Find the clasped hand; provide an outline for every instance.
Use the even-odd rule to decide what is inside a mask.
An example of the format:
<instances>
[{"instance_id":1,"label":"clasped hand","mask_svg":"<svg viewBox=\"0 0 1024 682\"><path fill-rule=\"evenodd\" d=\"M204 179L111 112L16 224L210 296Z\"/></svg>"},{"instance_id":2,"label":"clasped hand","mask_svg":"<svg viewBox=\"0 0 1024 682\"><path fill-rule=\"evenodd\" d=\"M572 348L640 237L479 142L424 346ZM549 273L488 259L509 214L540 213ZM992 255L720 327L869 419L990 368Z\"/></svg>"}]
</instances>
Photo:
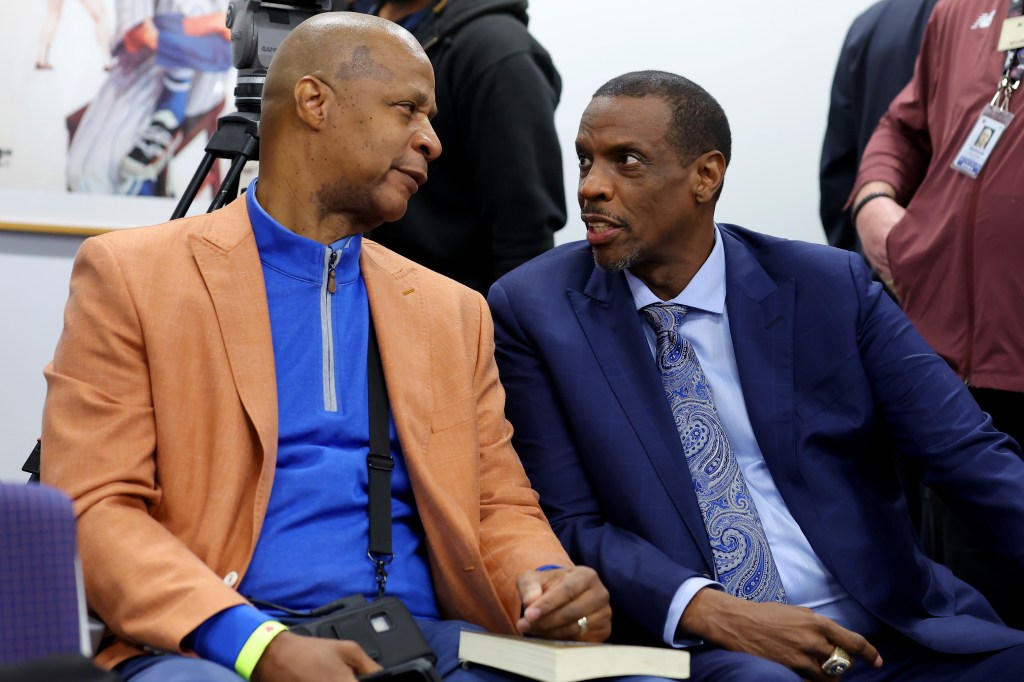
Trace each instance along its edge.
<instances>
[{"instance_id":1,"label":"clasped hand","mask_svg":"<svg viewBox=\"0 0 1024 682\"><path fill-rule=\"evenodd\" d=\"M516 626L520 633L551 639L573 640L593 642L603 642L611 633L611 611L608 592L592 568L577 566L571 568L526 572L518 578L518 588L524 611ZM581 627L583 617L587 626Z\"/></svg>"}]
</instances>

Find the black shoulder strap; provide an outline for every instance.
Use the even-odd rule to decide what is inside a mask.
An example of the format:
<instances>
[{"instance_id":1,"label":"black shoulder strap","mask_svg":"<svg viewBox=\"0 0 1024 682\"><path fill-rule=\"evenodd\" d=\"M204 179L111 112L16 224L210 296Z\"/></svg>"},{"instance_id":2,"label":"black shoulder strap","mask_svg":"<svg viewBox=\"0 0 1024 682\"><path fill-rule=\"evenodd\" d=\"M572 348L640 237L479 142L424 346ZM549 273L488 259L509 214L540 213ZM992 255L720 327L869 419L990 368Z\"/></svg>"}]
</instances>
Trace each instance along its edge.
<instances>
[{"instance_id":1,"label":"black shoulder strap","mask_svg":"<svg viewBox=\"0 0 1024 682\"><path fill-rule=\"evenodd\" d=\"M367 459L369 483L368 497L369 517L369 541L368 556L375 565L377 573L378 596L383 595L387 578L386 566L393 559L391 525L391 474L395 465L390 451L389 406L381 359L371 314L369 321L369 330L367 364L368 377L369 427L370 435Z\"/></svg>"}]
</instances>

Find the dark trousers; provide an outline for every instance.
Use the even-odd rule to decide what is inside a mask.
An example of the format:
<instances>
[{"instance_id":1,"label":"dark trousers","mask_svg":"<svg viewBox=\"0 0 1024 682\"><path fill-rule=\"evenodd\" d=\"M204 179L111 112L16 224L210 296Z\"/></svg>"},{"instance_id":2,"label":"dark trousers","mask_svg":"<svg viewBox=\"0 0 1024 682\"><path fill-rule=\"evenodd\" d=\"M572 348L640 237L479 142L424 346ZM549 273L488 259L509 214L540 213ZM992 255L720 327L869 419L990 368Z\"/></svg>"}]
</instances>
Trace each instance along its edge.
<instances>
[{"instance_id":1,"label":"dark trousers","mask_svg":"<svg viewBox=\"0 0 1024 682\"><path fill-rule=\"evenodd\" d=\"M1024 631L1024 590L1020 589L1019 571L1007 560L991 549L989 544L962 518L953 512L930 490L922 489L922 524L921 533L925 551L934 559L950 568L954 574L983 593L1007 625ZM971 392L981 408L991 416L995 427L1013 438L1019 443L1024 444L1024 394L988 389L971 388Z\"/></svg>"},{"instance_id":2,"label":"dark trousers","mask_svg":"<svg viewBox=\"0 0 1024 682\"><path fill-rule=\"evenodd\" d=\"M851 671L842 676L843 682L1020 682L1024 677L1024 645L998 651L966 655L944 654L929 650L892 631L888 631L867 638L878 648L884 662L881 668L872 668L862 661L856 661ZM732 682L739 681L772 682L801 682L801 676L779 664L749 655L710 647L700 647L692 651L690 682Z\"/></svg>"}]
</instances>

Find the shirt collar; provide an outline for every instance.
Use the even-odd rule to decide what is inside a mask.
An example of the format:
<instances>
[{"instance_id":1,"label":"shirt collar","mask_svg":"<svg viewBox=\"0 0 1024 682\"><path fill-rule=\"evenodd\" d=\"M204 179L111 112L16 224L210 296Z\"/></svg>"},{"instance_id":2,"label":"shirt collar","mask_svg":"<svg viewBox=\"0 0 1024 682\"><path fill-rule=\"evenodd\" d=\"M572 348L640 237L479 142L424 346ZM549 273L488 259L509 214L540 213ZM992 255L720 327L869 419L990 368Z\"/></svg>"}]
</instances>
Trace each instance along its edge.
<instances>
[{"instance_id":1,"label":"shirt collar","mask_svg":"<svg viewBox=\"0 0 1024 682\"><path fill-rule=\"evenodd\" d=\"M711 253L683 291L668 302L673 303L715 314L723 314L725 307L725 256L720 231L715 223L714 228L714 245ZM651 303L663 303L642 281L625 269L625 274L635 305L638 310Z\"/></svg>"},{"instance_id":2,"label":"shirt collar","mask_svg":"<svg viewBox=\"0 0 1024 682\"><path fill-rule=\"evenodd\" d=\"M362 234L351 235L326 245L297 234L279 223L265 211L256 198L257 177L250 184L246 192L246 202L261 262L268 266L297 278L317 283L322 282L325 275L325 249L329 248L333 251L341 250L341 257L335 268L335 277L338 284L354 280L359 274L359 256L361 249Z\"/></svg>"}]
</instances>

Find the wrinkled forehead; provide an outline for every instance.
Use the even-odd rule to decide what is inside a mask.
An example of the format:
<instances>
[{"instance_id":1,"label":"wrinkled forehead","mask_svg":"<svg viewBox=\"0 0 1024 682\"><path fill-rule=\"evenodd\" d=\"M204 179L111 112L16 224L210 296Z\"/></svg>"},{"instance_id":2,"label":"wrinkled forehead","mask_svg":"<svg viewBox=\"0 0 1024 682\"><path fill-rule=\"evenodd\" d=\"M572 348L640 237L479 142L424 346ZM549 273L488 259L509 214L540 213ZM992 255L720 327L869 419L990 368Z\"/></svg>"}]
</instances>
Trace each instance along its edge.
<instances>
[{"instance_id":1,"label":"wrinkled forehead","mask_svg":"<svg viewBox=\"0 0 1024 682\"><path fill-rule=\"evenodd\" d=\"M418 43L406 32L399 33L390 31L377 33L371 36L360 36L344 49L331 71L330 76L338 82L365 78L384 83L394 82L396 78L405 79L415 77L427 78L433 84L433 70L428 58Z\"/></svg>"}]
</instances>

